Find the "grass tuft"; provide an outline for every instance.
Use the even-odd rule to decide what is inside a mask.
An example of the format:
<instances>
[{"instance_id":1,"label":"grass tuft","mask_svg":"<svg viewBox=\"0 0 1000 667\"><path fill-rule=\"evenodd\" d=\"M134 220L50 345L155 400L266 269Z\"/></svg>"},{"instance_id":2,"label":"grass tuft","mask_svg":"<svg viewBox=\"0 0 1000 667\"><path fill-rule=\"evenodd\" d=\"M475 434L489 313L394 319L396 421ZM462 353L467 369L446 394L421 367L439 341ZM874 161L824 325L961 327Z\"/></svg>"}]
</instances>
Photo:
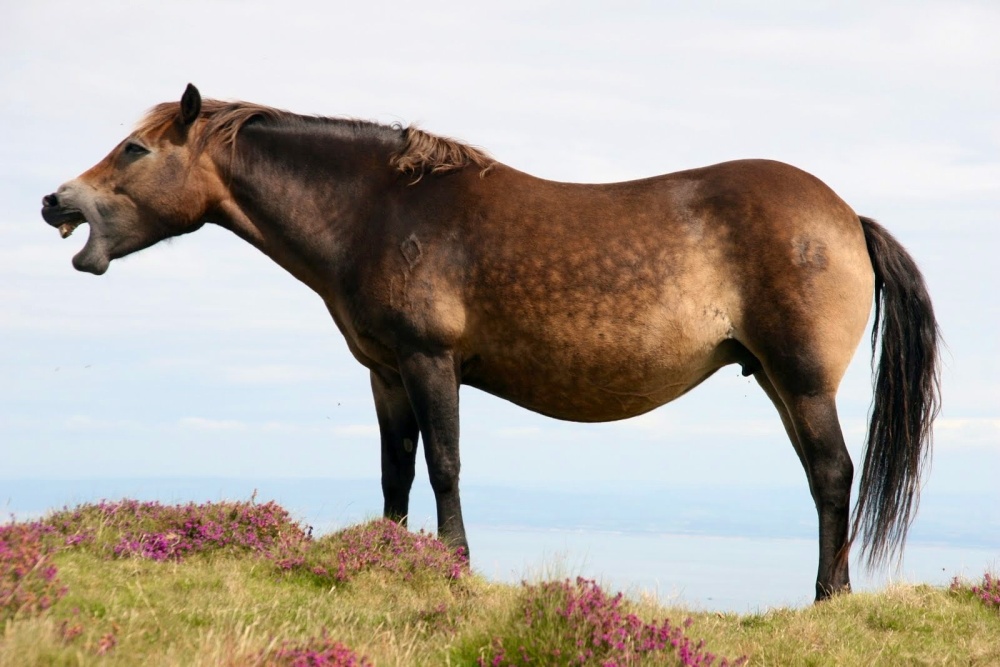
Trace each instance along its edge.
<instances>
[{"instance_id":1,"label":"grass tuft","mask_svg":"<svg viewBox=\"0 0 1000 667\"><path fill-rule=\"evenodd\" d=\"M704 650L704 641L693 642L684 633L693 621L689 618L681 625L673 625L668 619L646 622L626 607L622 593L610 596L593 580L578 578L574 581L546 582L535 585L524 584L523 604L505 627L499 629L485 650L479 648L475 663L480 667L511 667L523 665L599 665L613 667L637 664L646 657L661 659L672 655L671 664L686 666L714 664L716 656ZM724 658L717 664L721 667L746 663L744 656L731 663Z\"/></svg>"},{"instance_id":2,"label":"grass tuft","mask_svg":"<svg viewBox=\"0 0 1000 667\"><path fill-rule=\"evenodd\" d=\"M1000 611L1000 577L986 572L981 583L971 585L962 581L958 577L954 578L950 589L952 593L967 598L972 598L977 599L989 608L995 609Z\"/></svg>"},{"instance_id":3,"label":"grass tuft","mask_svg":"<svg viewBox=\"0 0 1000 667\"><path fill-rule=\"evenodd\" d=\"M253 661L265 667L372 667L372 663L363 657L359 657L355 652L341 643L331 639L325 633L319 638L312 638L304 642L283 642L279 647L265 652Z\"/></svg>"},{"instance_id":4,"label":"grass tuft","mask_svg":"<svg viewBox=\"0 0 1000 667\"><path fill-rule=\"evenodd\" d=\"M45 537L50 531L48 527L37 522L19 524L15 523L0 525L0 622L14 618L21 614L32 614L46 610L66 593L57 576L57 569L52 563L52 558L45 544Z\"/></svg>"},{"instance_id":5,"label":"grass tuft","mask_svg":"<svg viewBox=\"0 0 1000 667\"><path fill-rule=\"evenodd\" d=\"M308 540L308 534L275 502L256 504L252 499L248 501L176 505L163 505L157 502L143 502L127 499L116 502L103 501L57 512L43 522L64 537L65 546L87 548L106 556L122 558L135 556L156 561L179 560L192 555L224 551L232 553L248 552L278 557Z\"/></svg>"},{"instance_id":6,"label":"grass tuft","mask_svg":"<svg viewBox=\"0 0 1000 667\"><path fill-rule=\"evenodd\" d=\"M343 530L303 546L301 554L280 559L277 566L282 570L309 574L321 586L345 584L358 577L361 573L375 570L393 574L404 581L410 581L416 578L441 577L452 580L458 580L469 565L462 549L455 552L424 531L413 533L401 525L387 519L380 519Z\"/></svg>"}]
</instances>

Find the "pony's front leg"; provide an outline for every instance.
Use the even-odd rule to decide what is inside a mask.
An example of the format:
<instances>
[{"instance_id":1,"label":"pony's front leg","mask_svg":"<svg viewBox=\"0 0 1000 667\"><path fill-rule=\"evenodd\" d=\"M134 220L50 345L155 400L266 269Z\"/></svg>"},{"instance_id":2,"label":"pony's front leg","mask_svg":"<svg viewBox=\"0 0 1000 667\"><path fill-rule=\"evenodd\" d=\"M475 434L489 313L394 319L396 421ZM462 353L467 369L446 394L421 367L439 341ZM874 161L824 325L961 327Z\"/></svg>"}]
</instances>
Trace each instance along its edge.
<instances>
[{"instance_id":1,"label":"pony's front leg","mask_svg":"<svg viewBox=\"0 0 1000 667\"><path fill-rule=\"evenodd\" d=\"M419 432L418 425L401 378L390 371L371 370L371 384L380 432L381 446L381 480L384 499L384 517L405 524L408 516L408 502L415 471L415 463Z\"/></svg>"},{"instance_id":2,"label":"pony's front leg","mask_svg":"<svg viewBox=\"0 0 1000 667\"><path fill-rule=\"evenodd\" d=\"M399 362L400 374L423 438L429 477L436 501L439 539L456 548L462 547L468 556L468 546L462 515L459 491L459 383L454 360L450 353L430 354L416 351L401 358Z\"/></svg>"}]
</instances>

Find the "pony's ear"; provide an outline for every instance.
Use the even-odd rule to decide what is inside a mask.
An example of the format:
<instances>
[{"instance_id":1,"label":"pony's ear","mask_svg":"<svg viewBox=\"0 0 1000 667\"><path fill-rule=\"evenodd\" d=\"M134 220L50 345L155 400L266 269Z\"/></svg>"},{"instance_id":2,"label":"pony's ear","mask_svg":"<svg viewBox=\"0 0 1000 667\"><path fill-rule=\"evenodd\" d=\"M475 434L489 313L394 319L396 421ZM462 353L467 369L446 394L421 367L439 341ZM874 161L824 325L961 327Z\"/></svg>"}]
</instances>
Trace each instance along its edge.
<instances>
[{"instance_id":1,"label":"pony's ear","mask_svg":"<svg viewBox=\"0 0 1000 667\"><path fill-rule=\"evenodd\" d=\"M189 83L184 92L180 102L180 117L181 121L184 126L190 126L199 116L201 109L201 97L199 91L194 85Z\"/></svg>"}]
</instances>

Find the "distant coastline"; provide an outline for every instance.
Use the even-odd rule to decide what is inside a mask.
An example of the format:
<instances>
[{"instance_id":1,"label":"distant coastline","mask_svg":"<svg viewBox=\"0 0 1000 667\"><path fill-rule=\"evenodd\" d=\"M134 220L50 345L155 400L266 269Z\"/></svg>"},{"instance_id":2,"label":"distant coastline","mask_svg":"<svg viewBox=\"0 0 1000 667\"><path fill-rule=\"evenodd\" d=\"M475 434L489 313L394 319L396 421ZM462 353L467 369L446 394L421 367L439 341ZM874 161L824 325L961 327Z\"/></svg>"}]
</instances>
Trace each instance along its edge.
<instances>
[{"instance_id":1,"label":"distant coastline","mask_svg":"<svg viewBox=\"0 0 1000 667\"><path fill-rule=\"evenodd\" d=\"M815 516L804 488L672 488L649 483L590 485L584 490L557 486L548 490L537 485L517 485L463 482L463 495L469 507L466 513L471 523L518 529L586 530L629 533L761 538L814 538ZM262 479L211 477L139 477L131 478L41 479L0 479L0 513L24 518L66 505L125 497L169 503L248 498L255 490L260 500L276 500L305 522L335 528L376 516L381 513L382 499L377 479L284 478ZM930 545L1000 550L1000 511L996 511L995 498L925 494L909 542ZM414 525L432 525L433 500L426 481L416 480L411 511Z\"/></svg>"}]
</instances>

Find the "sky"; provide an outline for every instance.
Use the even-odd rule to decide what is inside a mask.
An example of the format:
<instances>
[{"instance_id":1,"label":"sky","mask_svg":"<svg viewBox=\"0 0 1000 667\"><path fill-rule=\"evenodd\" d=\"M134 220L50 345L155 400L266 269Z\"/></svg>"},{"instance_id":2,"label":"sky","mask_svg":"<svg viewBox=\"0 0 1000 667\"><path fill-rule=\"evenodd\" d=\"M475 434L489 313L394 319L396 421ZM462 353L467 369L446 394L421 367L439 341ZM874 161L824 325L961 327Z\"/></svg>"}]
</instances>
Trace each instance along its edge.
<instances>
[{"instance_id":1,"label":"sky","mask_svg":"<svg viewBox=\"0 0 1000 667\"><path fill-rule=\"evenodd\" d=\"M910 250L925 274L946 341L943 401L924 497L946 497L996 521L1000 512L1000 366L997 247L1000 240L1000 5L989 2L579 2L429 3L176 0L170 3L44 0L2 4L0 21L0 497L5 480L178 477L379 479L378 437L366 370L352 358L319 298L237 237L212 227L114 263L101 278L71 268L85 231L64 240L39 217L40 198L104 157L152 104L178 99L189 81L207 97L248 100L304 113L409 123L483 147L503 163L548 179L599 182L636 178L738 158L757 157L783 160L819 176L860 213L878 219ZM805 478L773 408L756 385L733 365L678 401L641 417L611 424L586 425L550 420L466 387L461 396L463 483L610 489L641 483L702 490L806 487ZM869 354L862 343L837 399L845 435L857 463L871 397Z\"/></svg>"}]
</instances>

